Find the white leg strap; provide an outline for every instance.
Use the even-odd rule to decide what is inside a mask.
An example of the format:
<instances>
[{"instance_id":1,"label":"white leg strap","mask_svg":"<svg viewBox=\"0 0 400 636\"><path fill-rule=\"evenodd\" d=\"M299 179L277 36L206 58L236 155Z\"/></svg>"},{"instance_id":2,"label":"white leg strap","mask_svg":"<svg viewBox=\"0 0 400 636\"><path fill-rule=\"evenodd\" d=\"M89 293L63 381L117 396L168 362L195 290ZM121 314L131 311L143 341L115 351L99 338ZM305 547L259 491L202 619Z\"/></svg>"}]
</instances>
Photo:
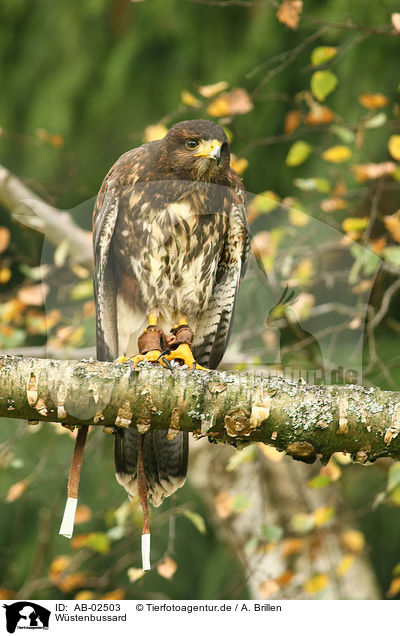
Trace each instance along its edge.
<instances>
[{"instance_id":1,"label":"white leg strap","mask_svg":"<svg viewBox=\"0 0 400 636\"><path fill-rule=\"evenodd\" d=\"M79 499L68 497L66 503L63 517L59 532L59 534L64 536L70 539L73 533L75 516L78 500Z\"/></svg>"}]
</instances>

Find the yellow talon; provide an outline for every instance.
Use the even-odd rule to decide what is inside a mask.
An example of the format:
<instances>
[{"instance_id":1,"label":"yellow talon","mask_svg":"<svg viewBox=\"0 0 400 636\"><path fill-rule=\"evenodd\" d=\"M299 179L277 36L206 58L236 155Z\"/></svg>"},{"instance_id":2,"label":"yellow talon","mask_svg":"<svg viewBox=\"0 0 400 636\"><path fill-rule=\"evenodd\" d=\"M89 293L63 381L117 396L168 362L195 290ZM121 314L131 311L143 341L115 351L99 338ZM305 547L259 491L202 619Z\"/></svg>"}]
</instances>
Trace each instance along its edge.
<instances>
[{"instance_id":1,"label":"yellow talon","mask_svg":"<svg viewBox=\"0 0 400 636\"><path fill-rule=\"evenodd\" d=\"M189 345L185 343L184 344L180 344L177 348L164 356L167 361L174 360L180 360L191 369L195 368L197 370L205 370L205 368L198 364L195 359Z\"/></svg>"},{"instance_id":2,"label":"yellow talon","mask_svg":"<svg viewBox=\"0 0 400 636\"><path fill-rule=\"evenodd\" d=\"M138 354L130 358L130 359L133 363L135 368L136 368L137 364L142 361L144 360L150 362L159 362L160 364L164 364L160 358L161 352L160 350L152 350L144 354Z\"/></svg>"},{"instance_id":3,"label":"yellow talon","mask_svg":"<svg viewBox=\"0 0 400 636\"><path fill-rule=\"evenodd\" d=\"M125 356L119 356L116 361L116 362L121 364L126 362L130 359Z\"/></svg>"}]
</instances>

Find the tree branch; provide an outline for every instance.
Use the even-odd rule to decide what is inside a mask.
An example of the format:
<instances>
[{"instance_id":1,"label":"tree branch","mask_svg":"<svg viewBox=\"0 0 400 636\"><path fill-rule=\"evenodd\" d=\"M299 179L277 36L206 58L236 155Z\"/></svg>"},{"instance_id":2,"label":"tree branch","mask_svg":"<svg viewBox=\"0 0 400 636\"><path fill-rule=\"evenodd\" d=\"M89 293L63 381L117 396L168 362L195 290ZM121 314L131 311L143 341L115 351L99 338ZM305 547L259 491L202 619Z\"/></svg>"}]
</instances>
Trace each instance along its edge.
<instances>
[{"instance_id":1,"label":"tree branch","mask_svg":"<svg viewBox=\"0 0 400 636\"><path fill-rule=\"evenodd\" d=\"M0 204L4 206L16 220L33 229L42 232L51 243L56 246L66 242L68 246L68 251L71 261L92 266L92 248L89 233L78 226L68 212L59 210L49 205L35 193L24 185L20 180L4 167L0 165Z\"/></svg>"},{"instance_id":2,"label":"tree branch","mask_svg":"<svg viewBox=\"0 0 400 636\"><path fill-rule=\"evenodd\" d=\"M349 452L354 460L363 463L382 457L400 458L400 393L355 385L339 386L308 386L275 377L262 377L238 372L194 371L176 367L171 371L148 363L135 370L129 363L121 364L93 361L67 361L1 356L0 361L0 416L25 419L58 422L70 425L104 425L110 433L114 427L128 427L133 421L141 434L150 429L167 429L172 438L178 430L185 430L218 443L230 443L238 448L257 441L272 445L297 459L310 463L319 455L324 464L335 451Z\"/></svg>"}]
</instances>

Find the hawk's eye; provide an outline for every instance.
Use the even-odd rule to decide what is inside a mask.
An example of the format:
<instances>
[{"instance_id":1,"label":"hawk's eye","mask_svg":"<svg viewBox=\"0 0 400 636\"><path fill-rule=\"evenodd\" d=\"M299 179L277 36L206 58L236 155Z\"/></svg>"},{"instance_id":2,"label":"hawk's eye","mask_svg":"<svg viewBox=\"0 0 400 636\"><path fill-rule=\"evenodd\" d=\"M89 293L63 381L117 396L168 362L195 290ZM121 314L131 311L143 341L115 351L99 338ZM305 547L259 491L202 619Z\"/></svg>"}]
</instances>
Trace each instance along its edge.
<instances>
[{"instance_id":1,"label":"hawk's eye","mask_svg":"<svg viewBox=\"0 0 400 636\"><path fill-rule=\"evenodd\" d=\"M188 139L186 142L186 144L187 148L191 150L196 149L199 145L199 141L195 139Z\"/></svg>"}]
</instances>

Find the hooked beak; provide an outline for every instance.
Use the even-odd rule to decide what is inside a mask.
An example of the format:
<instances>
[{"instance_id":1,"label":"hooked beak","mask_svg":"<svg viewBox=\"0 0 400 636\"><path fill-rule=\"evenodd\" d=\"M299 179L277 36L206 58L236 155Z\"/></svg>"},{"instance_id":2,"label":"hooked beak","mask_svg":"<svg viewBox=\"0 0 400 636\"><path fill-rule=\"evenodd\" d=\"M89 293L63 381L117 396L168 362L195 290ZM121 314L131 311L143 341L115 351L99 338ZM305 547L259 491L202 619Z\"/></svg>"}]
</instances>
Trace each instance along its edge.
<instances>
[{"instance_id":1,"label":"hooked beak","mask_svg":"<svg viewBox=\"0 0 400 636\"><path fill-rule=\"evenodd\" d=\"M198 151L193 156L199 157L203 157L216 160L217 166L221 165L220 164L221 158L221 148L222 144L216 140L208 141L201 141Z\"/></svg>"}]
</instances>

